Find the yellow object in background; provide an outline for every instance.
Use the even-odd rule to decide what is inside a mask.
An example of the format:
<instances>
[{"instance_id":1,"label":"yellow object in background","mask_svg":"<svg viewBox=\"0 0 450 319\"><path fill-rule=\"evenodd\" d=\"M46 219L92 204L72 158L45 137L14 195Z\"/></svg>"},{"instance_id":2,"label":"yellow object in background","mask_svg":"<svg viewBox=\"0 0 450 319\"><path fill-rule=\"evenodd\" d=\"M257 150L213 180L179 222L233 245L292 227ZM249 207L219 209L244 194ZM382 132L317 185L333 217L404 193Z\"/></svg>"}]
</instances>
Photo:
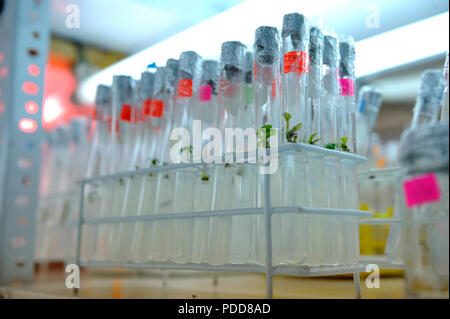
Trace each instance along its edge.
<instances>
[{"instance_id":1,"label":"yellow object in background","mask_svg":"<svg viewBox=\"0 0 450 319\"><path fill-rule=\"evenodd\" d=\"M383 255L386 243L388 237L389 229L390 225L360 225L360 255ZM373 212L373 218L392 218L393 212L393 207L391 206L384 212ZM361 203L359 209L362 210L369 211L371 210L369 205L365 203Z\"/></svg>"}]
</instances>

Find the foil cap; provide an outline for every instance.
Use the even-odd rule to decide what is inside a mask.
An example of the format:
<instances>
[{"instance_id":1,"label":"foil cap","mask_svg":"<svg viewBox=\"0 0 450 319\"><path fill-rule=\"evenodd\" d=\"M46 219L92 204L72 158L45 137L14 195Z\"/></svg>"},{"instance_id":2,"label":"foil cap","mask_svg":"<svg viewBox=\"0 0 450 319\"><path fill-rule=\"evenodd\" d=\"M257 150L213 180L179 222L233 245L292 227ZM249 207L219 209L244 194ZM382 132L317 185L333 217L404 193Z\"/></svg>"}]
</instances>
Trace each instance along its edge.
<instances>
[{"instance_id":1,"label":"foil cap","mask_svg":"<svg viewBox=\"0 0 450 319\"><path fill-rule=\"evenodd\" d=\"M112 92L112 99L113 105L117 105L122 106L122 104L130 103L133 95L132 94L131 77L123 75L116 75L113 77Z\"/></svg>"},{"instance_id":2,"label":"foil cap","mask_svg":"<svg viewBox=\"0 0 450 319\"><path fill-rule=\"evenodd\" d=\"M341 41L339 44L340 61L339 66L339 73L341 78L354 78L354 72L355 52L354 41L350 38L349 39Z\"/></svg>"},{"instance_id":3,"label":"foil cap","mask_svg":"<svg viewBox=\"0 0 450 319\"><path fill-rule=\"evenodd\" d=\"M148 72L145 72L141 73L141 79L139 83L138 90L138 96L141 101L145 100L151 97L152 95L154 82L155 74L153 73Z\"/></svg>"},{"instance_id":4,"label":"foil cap","mask_svg":"<svg viewBox=\"0 0 450 319\"><path fill-rule=\"evenodd\" d=\"M441 71L437 70L425 70L422 76L421 84L418 96L422 103L420 113L424 113L433 114L438 111L444 88L442 75Z\"/></svg>"},{"instance_id":5,"label":"foil cap","mask_svg":"<svg viewBox=\"0 0 450 319\"><path fill-rule=\"evenodd\" d=\"M219 65L217 61L213 60L204 60L202 66L202 71L201 84L204 85L211 85L213 94L217 94L217 90L219 75Z\"/></svg>"},{"instance_id":6,"label":"foil cap","mask_svg":"<svg viewBox=\"0 0 450 319\"><path fill-rule=\"evenodd\" d=\"M309 40L309 29L308 25L307 20L304 15L297 13L290 13L283 16L282 37L284 40L288 38L290 39L289 47L284 49L285 53L291 50L300 50L304 51L308 48Z\"/></svg>"},{"instance_id":7,"label":"foil cap","mask_svg":"<svg viewBox=\"0 0 450 319\"><path fill-rule=\"evenodd\" d=\"M168 59L166 63L165 74L165 78L164 83L166 91L170 94L174 94L176 91L177 76L178 76L179 61L175 59Z\"/></svg>"},{"instance_id":8,"label":"foil cap","mask_svg":"<svg viewBox=\"0 0 450 319\"><path fill-rule=\"evenodd\" d=\"M214 60L204 60L202 64L202 82L205 83L209 81L217 81L218 79L218 62Z\"/></svg>"},{"instance_id":9,"label":"foil cap","mask_svg":"<svg viewBox=\"0 0 450 319\"><path fill-rule=\"evenodd\" d=\"M382 101L382 94L380 90L374 87L370 86L364 86L359 90L358 101L358 109L359 113L364 115L368 120L370 126L374 127L381 105Z\"/></svg>"},{"instance_id":10,"label":"foil cap","mask_svg":"<svg viewBox=\"0 0 450 319\"><path fill-rule=\"evenodd\" d=\"M109 106L111 102L111 89L109 86L105 85L98 85L97 87L95 101L95 107L98 109Z\"/></svg>"},{"instance_id":11,"label":"foil cap","mask_svg":"<svg viewBox=\"0 0 450 319\"><path fill-rule=\"evenodd\" d=\"M322 64L323 58L322 60L323 55L324 43L324 39L322 31L317 27L311 27L310 30L309 54L311 66L312 65L317 65L321 66Z\"/></svg>"},{"instance_id":12,"label":"foil cap","mask_svg":"<svg viewBox=\"0 0 450 319\"><path fill-rule=\"evenodd\" d=\"M242 70L244 66L244 57L246 49L245 45L238 41L229 41L223 43L221 47L221 54L220 61L223 66L229 66L234 67L240 70Z\"/></svg>"},{"instance_id":13,"label":"foil cap","mask_svg":"<svg viewBox=\"0 0 450 319\"><path fill-rule=\"evenodd\" d=\"M443 167L448 170L449 164L449 125L448 121L446 123L432 124L428 124L416 129L410 129L404 132L402 136L399 148L399 159L401 164L410 168L411 169L427 170L427 168L436 168Z\"/></svg>"},{"instance_id":14,"label":"foil cap","mask_svg":"<svg viewBox=\"0 0 450 319\"><path fill-rule=\"evenodd\" d=\"M323 64L327 65L328 66L333 67L338 65L339 57L338 44L338 40L336 37L329 35L325 35L327 36L324 36L323 59Z\"/></svg>"},{"instance_id":15,"label":"foil cap","mask_svg":"<svg viewBox=\"0 0 450 319\"><path fill-rule=\"evenodd\" d=\"M193 51L187 51L181 53L179 61L179 73L180 79L191 78L189 79L199 78L201 74L202 59L200 55Z\"/></svg>"},{"instance_id":16,"label":"foil cap","mask_svg":"<svg viewBox=\"0 0 450 319\"><path fill-rule=\"evenodd\" d=\"M264 66L273 64L278 63L279 51L279 36L277 28L266 26L262 26L257 28L255 32L254 52L255 60L258 64Z\"/></svg>"},{"instance_id":17,"label":"foil cap","mask_svg":"<svg viewBox=\"0 0 450 319\"><path fill-rule=\"evenodd\" d=\"M164 84L165 80L166 68L164 67L158 67L155 74L153 88L153 93L152 95L155 99L156 95L164 93Z\"/></svg>"}]
</instances>

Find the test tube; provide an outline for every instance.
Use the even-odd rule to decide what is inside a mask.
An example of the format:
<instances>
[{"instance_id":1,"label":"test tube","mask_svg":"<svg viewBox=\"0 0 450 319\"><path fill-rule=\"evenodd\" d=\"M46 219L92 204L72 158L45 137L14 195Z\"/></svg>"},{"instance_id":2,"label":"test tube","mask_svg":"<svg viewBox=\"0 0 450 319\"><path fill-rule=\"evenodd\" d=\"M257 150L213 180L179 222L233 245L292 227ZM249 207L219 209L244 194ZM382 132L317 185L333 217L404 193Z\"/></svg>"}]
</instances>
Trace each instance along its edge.
<instances>
[{"instance_id":1,"label":"test tube","mask_svg":"<svg viewBox=\"0 0 450 319\"><path fill-rule=\"evenodd\" d=\"M444 93L442 102L440 119L441 123L442 123L449 120L449 52L447 52L447 55L445 65L443 70L444 82L445 86L444 89Z\"/></svg>"},{"instance_id":2,"label":"test tube","mask_svg":"<svg viewBox=\"0 0 450 319\"><path fill-rule=\"evenodd\" d=\"M368 157L371 149L371 135L377 119L382 100L382 96L381 91L376 88L369 86L363 86L358 93L358 99L357 106L358 104L357 121L357 149L359 154Z\"/></svg>"},{"instance_id":3,"label":"test tube","mask_svg":"<svg viewBox=\"0 0 450 319\"><path fill-rule=\"evenodd\" d=\"M175 109L175 121L180 121L180 127L187 128L191 133L193 126L193 117L198 101L198 93L202 68L202 58L196 53L192 51L182 52L180 57L178 73L178 82L177 97ZM174 199L173 210L174 213L193 212L195 188L194 187L197 173L196 169L189 168L175 171ZM173 234L172 253L171 260L177 263L187 263L191 257L192 241L193 219L175 219L173 222ZM181 153L186 152L190 159L193 157L191 145L196 145L191 143L187 148L183 147L180 151Z\"/></svg>"},{"instance_id":4,"label":"test tube","mask_svg":"<svg viewBox=\"0 0 450 319\"><path fill-rule=\"evenodd\" d=\"M439 115L439 109L444 87L441 70L426 70L422 76L420 89L413 112L413 119L411 125L411 129L414 129L430 123L436 123Z\"/></svg>"},{"instance_id":5,"label":"test tube","mask_svg":"<svg viewBox=\"0 0 450 319\"><path fill-rule=\"evenodd\" d=\"M218 126L221 130L224 133L226 128L236 128L239 110L243 107L244 55L245 57L246 46L237 41L230 41L222 44L220 62L218 99L219 113ZM211 217L210 224L208 247L209 262L216 265L225 264L230 261L230 248L232 224L232 217L228 216L224 217ZM216 165L214 172L214 184L212 204L212 209L217 210L232 209L231 190L233 187L233 164L227 163L223 165ZM225 153L233 152L234 148L232 143L226 143L225 148Z\"/></svg>"},{"instance_id":6,"label":"test tube","mask_svg":"<svg viewBox=\"0 0 450 319\"><path fill-rule=\"evenodd\" d=\"M197 110L195 118L201 120L203 129L214 127L216 123L218 108L217 103L219 63L214 60L204 60L202 66L202 73L199 91L199 101L197 104ZM211 210L211 204L213 193L214 179L215 177L210 168L206 163L198 173L195 181L194 208L194 212L202 212ZM196 263L204 263L208 262L208 242L210 218L196 218L194 221L193 230L191 262ZM210 136L202 136L202 148L209 140Z\"/></svg>"},{"instance_id":7,"label":"test tube","mask_svg":"<svg viewBox=\"0 0 450 319\"><path fill-rule=\"evenodd\" d=\"M342 39L339 43L340 61L339 60L340 92L343 102L342 109L338 107L338 118L339 124L338 129L340 149L344 151L356 152L356 114L355 91L355 76L354 71L355 51L353 38Z\"/></svg>"},{"instance_id":8,"label":"test tube","mask_svg":"<svg viewBox=\"0 0 450 319\"><path fill-rule=\"evenodd\" d=\"M146 155L150 127L149 119L146 115L148 105L152 95L154 80L154 73L143 72L138 86L136 92L137 105L136 110L136 117L137 135L134 143L135 161L136 169L144 168L147 154ZM138 175L127 178L124 201L121 217L138 215L138 208L141 192L145 178L145 175ZM132 257L132 250L130 249L133 239L133 235L136 224L134 223L124 222L119 224L117 236L117 242L114 246L113 255L115 260L123 262L131 261Z\"/></svg>"},{"instance_id":9,"label":"test tube","mask_svg":"<svg viewBox=\"0 0 450 319\"><path fill-rule=\"evenodd\" d=\"M161 165L158 156L160 154L157 149L160 144L164 142L159 140L158 133L161 131L159 127L152 124L157 124L152 122L154 115L161 115L168 107L168 102L165 95L165 79L169 70L168 66L164 67L158 67L153 77L153 83L150 98L144 99L144 113L146 117L147 128L145 138L144 136L143 158L144 168L149 168ZM151 254L151 243L153 232L153 221L136 222L133 238L133 242L131 252L132 256L132 260L139 263L148 261ZM158 179L158 173L151 173L143 175L143 181L140 190L137 212L137 216L150 215L155 213L156 192ZM163 120L166 120L166 115L164 114ZM168 116L170 122L171 117Z\"/></svg>"},{"instance_id":10,"label":"test tube","mask_svg":"<svg viewBox=\"0 0 450 319\"><path fill-rule=\"evenodd\" d=\"M284 122L283 129L283 140L286 142L299 142L304 139L307 131L306 114L306 90L308 81L309 65L308 57L309 37L309 28L307 20L302 14L297 13L285 14L283 18L282 37L282 46L283 64L282 69L283 111Z\"/></svg>"}]
</instances>

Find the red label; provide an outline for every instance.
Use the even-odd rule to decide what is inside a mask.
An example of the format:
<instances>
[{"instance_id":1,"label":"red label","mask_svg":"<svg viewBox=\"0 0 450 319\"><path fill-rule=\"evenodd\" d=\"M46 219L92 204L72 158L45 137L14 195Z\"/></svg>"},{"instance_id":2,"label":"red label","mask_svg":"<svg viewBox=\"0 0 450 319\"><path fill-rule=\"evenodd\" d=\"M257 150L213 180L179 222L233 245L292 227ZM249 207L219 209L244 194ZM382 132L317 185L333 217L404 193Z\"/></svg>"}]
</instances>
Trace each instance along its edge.
<instances>
[{"instance_id":1,"label":"red label","mask_svg":"<svg viewBox=\"0 0 450 319\"><path fill-rule=\"evenodd\" d=\"M276 96L276 79L274 78L272 82L271 93L272 98L275 98Z\"/></svg>"},{"instance_id":2,"label":"red label","mask_svg":"<svg viewBox=\"0 0 450 319\"><path fill-rule=\"evenodd\" d=\"M340 79L341 95L344 96L354 96L354 83L353 79L342 78Z\"/></svg>"},{"instance_id":3,"label":"red label","mask_svg":"<svg viewBox=\"0 0 450 319\"><path fill-rule=\"evenodd\" d=\"M150 116L155 117L161 117L164 107L164 101L156 100L152 100L151 105L151 111Z\"/></svg>"},{"instance_id":4,"label":"red label","mask_svg":"<svg viewBox=\"0 0 450 319\"><path fill-rule=\"evenodd\" d=\"M131 122L132 118L131 119L132 113L132 107L130 105L124 104L122 107L122 109L120 115L120 120Z\"/></svg>"},{"instance_id":5,"label":"red label","mask_svg":"<svg viewBox=\"0 0 450 319\"><path fill-rule=\"evenodd\" d=\"M143 114L146 116L150 116L151 112L151 106L152 100L150 99L148 99L143 102Z\"/></svg>"},{"instance_id":6,"label":"red label","mask_svg":"<svg viewBox=\"0 0 450 319\"><path fill-rule=\"evenodd\" d=\"M309 73L309 60L306 52L302 51L293 51L286 53L284 56L284 73L296 72L303 73Z\"/></svg>"},{"instance_id":7,"label":"red label","mask_svg":"<svg viewBox=\"0 0 450 319\"><path fill-rule=\"evenodd\" d=\"M108 124L108 131L111 132L112 130L112 119L110 116L107 120ZM116 133L119 132L119 123L116 118L115 129Z\"/></svg>"},{"instance_id":8,"label":"red label","mask_svg":"<svg viewBox=\"0 0 450 319\"><path fill-rule=\"evenodd\" d=\"M191 97L192 95L192 79L182 79L179 81L178 90L178 97Z\"/></svg>"},{"instance_id":9,"label":"red label","mask_svg":"<svg viewBox=\"0 0 450 319\"><path fill-rule=\"evenodd\" d=\"M210 85L204 85L199 88L199 98L201 102L207 101L211 100L212 90L212 86Z\"/></svg>"},{"instance_id":10,"label":"red label","mask_svg":"<svg viewBox=\"0 0 450 319\"><path fill-rule=\"evenodd\" d=\"M403 185L404 195L405 193L406 204L408 208L427 203L439 202L441 199L441 192L438 179L434 173L430 173L418 176L417 176L404 182Z\"/></svg>"}]
</instances>

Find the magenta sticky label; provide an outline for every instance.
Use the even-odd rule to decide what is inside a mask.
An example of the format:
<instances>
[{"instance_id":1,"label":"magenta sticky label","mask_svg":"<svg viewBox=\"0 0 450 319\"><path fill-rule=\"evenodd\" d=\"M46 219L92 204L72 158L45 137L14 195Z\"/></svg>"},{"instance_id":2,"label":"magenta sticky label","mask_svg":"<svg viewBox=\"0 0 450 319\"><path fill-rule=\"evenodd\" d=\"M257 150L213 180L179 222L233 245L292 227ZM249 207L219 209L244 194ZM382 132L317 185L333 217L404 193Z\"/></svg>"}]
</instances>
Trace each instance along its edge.
<instances>
[{"instance_id":1,"label":"magenta sticky label","mask_svg":"<svg viewBox=\"0 0 450 319\"><path fill-rule=\"evenodd\" d=\"M428 173L423 175L417 176L408 180L403 183L403 188L407 207L411 208L415 206L427 203L439 202L441 199L441 192L438 179L434 173Z\"/></svg>"},{"instance_id":2,"label":"magenta sticky label","mask_svg":"<svg viewBox=\"0 0 450 319\"><path fill-rule=\"evenodd\" d=\"M205 85L200 87L199 97L200 101L205 102L203 101L208 101L211 99L212 91L212 86L210 85Z\"/></svg>"},{"instance_id":3,"label":"magenta sticky label","mask_svg":"<svg viewBox=\"0 0 450 319\"><path fill-rule=\"evenodd\" d=\"M342 78L340 79L341 95L344 96L354 96L355 92L354 87L354 83L353 79Z\"/></svg>"}]
</instances>

